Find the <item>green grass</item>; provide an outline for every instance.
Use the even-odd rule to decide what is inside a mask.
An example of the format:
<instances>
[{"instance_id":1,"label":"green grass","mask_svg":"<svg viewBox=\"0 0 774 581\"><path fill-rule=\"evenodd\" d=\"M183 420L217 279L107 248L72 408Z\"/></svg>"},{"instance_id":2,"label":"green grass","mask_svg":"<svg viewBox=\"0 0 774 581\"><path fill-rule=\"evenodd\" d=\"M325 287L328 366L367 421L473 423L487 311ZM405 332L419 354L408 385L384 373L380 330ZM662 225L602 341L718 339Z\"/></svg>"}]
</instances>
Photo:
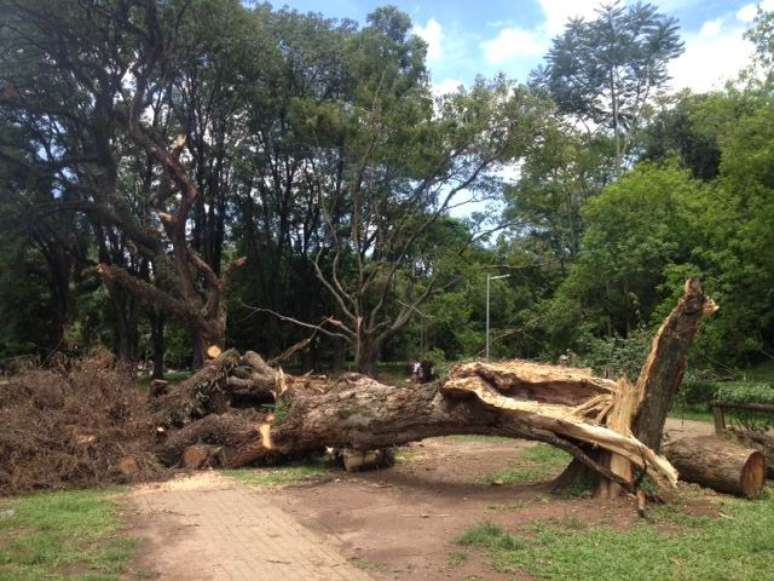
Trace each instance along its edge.
<instances>
[{"instance_id":1,"label":"green grass","mask_svg":"<svg viewBox=\"0 0 774 581\"><path fill-rule=\"evenodd\" d=\"M450 567L458 567L465 563L468 559L468 555L466 553L459 551L452 551L448 557L448 563Z\"/></svg>"},{"instance_id":2,"label":"green grass","mask_svg":"<svg viewBox=\"0 0 774 581\"><path fill-rule=\"evenodd\" d=\"M320 460L307 462L303 464L285 466L274 468L246 468L222 471L225 475L231 477L248 486L258 486L273 487L291 485L318 478L329 473L330 469Z\"/></svg>"},{"instance_id":3,"label":"green grass","mask_svg":"<svg viewBox=\"0 0 774 581\"><path fill-rule=\"evenodd\" d=\"M543 444L538 444L521 452L517 460L508 469L484 476L483 481L489 483L512 484L516 483L541 481L549 479L555 476L570 463L571 456L567 453L554 447Z\"/></svg>"},{"instance_id":4,"label":"green grass","mask_svg":"<svg viewBox=\"0 0 774 581\"><path fill-rule=\"evenodd\" d=\"M136 540L124 536L117 510L115 492L81 490L79 491L49 492L8 499L0 501L0 580L27 580L68 578L99 580L120 579L136 549Z\"/></svg>"},{"instance_id":5,"label":"green grass","mask_svg":"<svg viewBox=\"0 0 774 581\"><path fill-rule=\"evenodd\" d=\"M774 495L770 493L760 501L726 500L719 518L691 516L681 511L679 504L669 504L649 510L651 522L641 521L625 531L604 526L592 526L574 519L539 523L527 529L523 535L514 535L490 523L481 524L465 533L457 542L467 546L477 546L486 549L496 570L505 573L523 571L539 579L554 580L584 580L588 579L616 581L622 579L634 581L659 580L681 580L740 581L752 579L774 579Z\"/></svg>"}]
</instances>

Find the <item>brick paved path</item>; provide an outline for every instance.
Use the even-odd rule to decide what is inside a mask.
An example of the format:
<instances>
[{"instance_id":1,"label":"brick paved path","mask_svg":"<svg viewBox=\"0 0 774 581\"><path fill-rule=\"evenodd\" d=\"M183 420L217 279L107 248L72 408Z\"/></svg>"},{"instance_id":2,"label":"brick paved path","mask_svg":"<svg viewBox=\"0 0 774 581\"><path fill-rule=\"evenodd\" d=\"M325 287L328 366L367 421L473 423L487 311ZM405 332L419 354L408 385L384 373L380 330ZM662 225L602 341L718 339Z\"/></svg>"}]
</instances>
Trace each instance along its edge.
<instances>
[{"instance_id":1,"label":"brick paved path","mask_svg":"<svg viewBox=\"0 0 774 581\"><path fill-rule=\"evenodd\" d=\"M136 512L139 534L146 539L147 550L141 557L142 567L159 575L161 579L212 580L367 581L370 577L344 559L336 550L271 503L271 497L249 489L215 473L206 472L184 479L140 487L130 497L132 507Z\"/></svg>"}]
</instances>

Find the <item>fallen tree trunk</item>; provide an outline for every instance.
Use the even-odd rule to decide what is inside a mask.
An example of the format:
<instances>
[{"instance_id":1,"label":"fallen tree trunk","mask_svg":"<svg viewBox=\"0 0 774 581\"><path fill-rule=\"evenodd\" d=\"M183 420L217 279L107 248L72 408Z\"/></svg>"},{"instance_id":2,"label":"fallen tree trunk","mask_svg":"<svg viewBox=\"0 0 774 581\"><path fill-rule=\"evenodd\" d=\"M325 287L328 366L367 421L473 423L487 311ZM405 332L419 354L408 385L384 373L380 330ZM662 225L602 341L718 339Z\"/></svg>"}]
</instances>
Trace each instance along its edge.
<instances>
[{"instance_id":1,"label":"fallen tree trunk","mask_svg":"<svg viewBox=\"0 0 774 581\"><path fill-rule=\"evenodd\" d=\"M765 485L767 464L766 456L758 450L746 447L734 441L714 436L685 437L665 445L665 454L678 470L682 480L697 483L714 490L751 498L755 498L761 494Z\"/></svg>"},{"instance_id":2,"label":"fallen tree trunk","mask_svg":"<svg viewBox=\"0 0 774 581\"><path fill-rule=\"evenodd\" d=\"M364 452L399 445L429 437L457 434L498 435L544 442L569 452L575 459L566 475L577 466L607 483L599 489L603 495L616 496L621 490L635 491L645 473L661 487L674 486L678 476L673 466L657 452L666 415L685 368L688 349L703 317L716 310L714 303L703 295L698 280L687 280L684 296L660 328L636 385L592 376L591 371L515 360L501 363L472 362L454 367L446 379L433 383L396 388L357 374L348 374L333 382L324 376L290 376L264 362L257 354L226 351L187 381L156 400L160 439L157 454L167 464L240 466L322 451L327 447ZM646 445L636 437L640 430L654 445ZM271 414L262 403L271 402Z\"/></svg>"},{"instance_id":3,"label":"fallen tree trunk","mask_svg":"<svg viewBox=\"0 0 774 581\"><path fill-rule=\"evenodd\" d=\"M199 444L217 444L221 465L235 468L256 462L320 451L327 447L360 450L386 448L430 437L457 434L496 435L542 441L565 450L593 470L629 490L633 489L632 479L616 474L587 455L581 445L594 446L624 457L631 463L649 471L661 486L674 486L677 475L670 464L631 436L605 427L602 422L614 403L618 385L614 382L594 377L586 371L519 361L495 364L474 363L456 366L445 381L402 388L396 388L357 374L347 374L334 383L315 378L291 377L277 371L275 387L276 409L272 415L211 414L173 433L159 446L158 455L167 463L178 462L187 448Z\"/></svg>"}]
</instances>

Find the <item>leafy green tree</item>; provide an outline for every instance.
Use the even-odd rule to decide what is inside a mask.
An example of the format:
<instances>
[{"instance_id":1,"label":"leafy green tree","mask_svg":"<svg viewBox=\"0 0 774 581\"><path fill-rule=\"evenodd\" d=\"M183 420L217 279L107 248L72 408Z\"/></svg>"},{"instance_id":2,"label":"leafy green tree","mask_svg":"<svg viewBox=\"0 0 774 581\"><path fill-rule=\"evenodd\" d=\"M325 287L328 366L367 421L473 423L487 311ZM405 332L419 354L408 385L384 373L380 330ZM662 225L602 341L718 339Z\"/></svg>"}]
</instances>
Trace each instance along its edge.
<instances>
[{"instance_id":1,"label":"leafy green tree","mask_svg":"<svg viewBox=\"0 0 774 581\"><path fill-rule=\"evenodd\" d=\"M534 73L534 82L548 91L562 112L573 115L589 129L602 128L612 131L618 170L622 169L625 156L642 117L643 111L658 90L668 79L667 64L683 51L676 21L658 12L654 5L638 3L627 6L617 3L602 6L594 20L588 21L577 19L571 20L562 34L555 39L546 59L546 65Z\"/></svg>"},{"instance_id":2,"label":"leafy green tree","mask_svg":"<svg viewBox=\"0 0 774 581\"><path fill-rule=\"evenodd\" d=\"M599 196L588 202L584 210L587 227L578 261L560 287L547 312L544 321L552 335L555 348L566 348L584 334L626 336L641 325L650 323L654 310L673 289L664 287L666 269L675 265L691 265L692 249L697 245L694 211L700 211L706 194L701 183L693 180L688 172L673 165L661 167L641 163L637 168L610 186Z\"/></svg>"}]
</instances>

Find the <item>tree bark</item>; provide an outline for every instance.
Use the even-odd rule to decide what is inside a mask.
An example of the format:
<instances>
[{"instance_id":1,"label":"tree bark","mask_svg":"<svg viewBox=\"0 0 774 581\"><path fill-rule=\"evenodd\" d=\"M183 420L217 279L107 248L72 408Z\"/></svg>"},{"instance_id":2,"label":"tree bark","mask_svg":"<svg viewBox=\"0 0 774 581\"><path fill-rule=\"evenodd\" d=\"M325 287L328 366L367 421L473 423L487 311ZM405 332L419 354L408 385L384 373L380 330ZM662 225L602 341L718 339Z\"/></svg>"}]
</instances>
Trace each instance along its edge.
<instances>
[{"instance_id":1,"label":"tree bark","mask_svg":"<svg viewBox=\"0 0 774 581\"><path fill-rule=\"evenodd\" d=\"M684 438L665 445L665 454L679 471L681 480L697 483L714 490L751 498L758 497L762 492L766 483L767 460L765 455L758 450L746 447L734 441L713 436L701 436Z\"/></svg>"},{"instance_id":2,"label":"tree bark","mask_svg":"<svg viewBox=\"0 0 774 581\"><path fill-rule=\"evenodd\" d=\"M385 385L360 374L347 374L335 382L312 376L293 377L267 366L257 355L248 353L241 357L230 350L171 393L161 404L178 412L158 417L182 427L160 446L159 454L165 462L178 461L185 449L197 443L222 446L222 465L234 467L286 456L311 453L328 447L367 450L399 445L429 437L456 434L485 434L537 440L564 449L588 466L632 491L633 480L617 475L582 451L582 445L598 447L649 471L660 485L672 486L678 477L667 461L652 452L631 436L599 425L617 398L618 385L582 370L517 361L494 364L474 363L456 366L444 381L404 388ZM277 405L274 414L261 416L251 409L248 414L217 414L215 393L228 394L246 366L255 386L270 387Z\"/></svg>"},{"instance_id":3,"label":"tree bark","mask_svg":"<svg viewBox=\"0 0 774 581\"><path fill-rule=\"evenodd\" d=\"M152 353L153 366L152 379L163 379L165 372L165 353L166 349L165 338L165 317L160 313L151 313L149 318L150 320L151 333Z\"/></svg>"},{"instance_id":4,"label":"tree bark","mask_svg":"<svg viewBox=\"0 0 774 581\"><path fill-rule=\"evenodd\" d=\"M682 382L687 363L690 346L704 318L713 314L718 308L712 299L704 295L699 279L693 278L686 281L683 295L678 304L662 324L652 342L651 350L637 381L637 388L643 392L643 400L634 424L634 433L644 443L656 451L660 449L666 417L672 406L673 399Z\"/></svg>"},{"instance_id":5,"label":"tree bark","mask_svg":"<svg viewBox=\"0 0 774 581\"><path fill-rule=\"evenodd\" d=\"M739 443L750 448L754 448L762 452L767 457L767 474L769 479L774 479L774 434L767 432L732 428L731 431L734 435Z\"/></svg>"}]
</instances>

